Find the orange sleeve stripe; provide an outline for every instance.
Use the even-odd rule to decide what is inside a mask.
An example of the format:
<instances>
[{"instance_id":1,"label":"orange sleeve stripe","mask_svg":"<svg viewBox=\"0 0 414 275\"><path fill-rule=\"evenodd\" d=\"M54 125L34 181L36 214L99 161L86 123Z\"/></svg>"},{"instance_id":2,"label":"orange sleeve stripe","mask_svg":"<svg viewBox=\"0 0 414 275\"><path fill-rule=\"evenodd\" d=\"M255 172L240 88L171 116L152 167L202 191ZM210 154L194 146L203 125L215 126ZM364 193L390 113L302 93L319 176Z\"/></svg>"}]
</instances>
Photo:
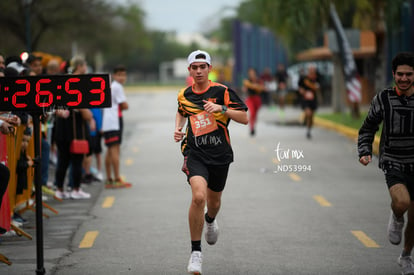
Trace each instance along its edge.
<instances>
[{"instance_id":1,"label":"orange sleeve stripe","mask_svg":"<svg viewBox=\"0 0 414 275\"><path fill-rule=\"evenodd\" d=\"M217 123L217 125L223 128L225 135L227 141L229 145L231 145L230 140L230 139L227 127L222 125L221 123Z\"/></svg>"},{"instance_id":2,"label":"orange sleeve stripe","mask_svg":"<svg viewBox=\"0 0 414 275\"><path fill-rule=\"evenodd\" d=\"M227 88L224 93L224 104L227 106L229 106L230 102L230 96Z\"/></svg>"}]
</instances>

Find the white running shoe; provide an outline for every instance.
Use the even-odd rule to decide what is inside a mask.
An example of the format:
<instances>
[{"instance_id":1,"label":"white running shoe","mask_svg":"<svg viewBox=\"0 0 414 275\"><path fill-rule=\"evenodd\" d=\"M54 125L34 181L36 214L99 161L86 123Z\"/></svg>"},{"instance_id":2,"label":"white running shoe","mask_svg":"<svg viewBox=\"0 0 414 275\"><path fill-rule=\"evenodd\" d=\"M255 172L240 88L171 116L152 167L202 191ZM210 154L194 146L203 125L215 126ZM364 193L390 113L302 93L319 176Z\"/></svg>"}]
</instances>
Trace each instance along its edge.
<instances>
[{"instance_id":1,"label":"white running shoe","mask_svg":"<svg viewBox=\"0 0 414 275\"><path fill-rule=\"evenodd\" d=\"M93 176L97 177L95 178L99 180L99 181L103 181L104 178L102 173L100 172L98 172Z\"/></svg>"},{"instance_id":2,"label":"white running shoe","mask_svg":"<svg viewBox=\"0 0 414 275\"><path fill-rule=\"evenodd\" d=\"M191 254L188 265L187 269L188 273L195 275L201 275L202 273L202 253L199 251L193 251Z\"/></svg>"},{"instance_id":3,"label":"white running shoe","mask_svg":"<svg viewBox=\"0 0 414 275\"><path fill-rule=\"evenodd\" d=\"M205 238L207 243L210 245L214 245L217 241L219 233L219 230L216 218L212 223L205 222L206 226Z\"/></svg>"},{"instance_id":4,"label":"white running shoe","mask_svg":"<svg viewBox=\"0 0 414 275\"><path fill-rule=\"evenodd\" d=\"M2 235L0 236L3 237L11 237L18 236L16 232L17 231L11 230L8 231Z\"/></svg>"},{"instance_id":5,"label":"white running shoe","mask_svg":"<svg viewBox=\"0 0 414 275\"><path fill-rule=\"evenodd\" d=\"M414 264L412 260L411 256L404 256L406 257L400 256L397 261L398 263L402 268L402 275L409 275L409 274L413 275L414 273Z\"/></svg>"},{"instance_id":6,"label":"white running shoe","mask_svg":"<svg viewBox=\"0 0 414 275\"><path fill-rule=\"evenodd\" d=\"M70 197L69 193L68 193L64 191L62 191L56 190L55 195L57 198L62 199L69 199Z\"/></svg>"},{"instance_id":7,"label":"white running shoe","mask_svg":"<svg viewBox=\"0 0 414 275\"><path fill-rule=\"evenodd\" d=\"M87 199L91 198L91 195L90 194L85 192L80 189L78 191L74 190L72 191L70 195L72 199Z\"/></svg>"},{"instance_id":8,"label":"white running shoe","mask_svg":"<svg viewBox=\"0 0 414 275\"><path fill-rule=\"evenodd\" d=\"M388 236L389 240L392 244L396 245L400 244L402 237L402 232L404 225L404 217L403 217L399 220L398 221L394 214L392 210L391 212L388 225Z\"/></svg>"}]
</instances>

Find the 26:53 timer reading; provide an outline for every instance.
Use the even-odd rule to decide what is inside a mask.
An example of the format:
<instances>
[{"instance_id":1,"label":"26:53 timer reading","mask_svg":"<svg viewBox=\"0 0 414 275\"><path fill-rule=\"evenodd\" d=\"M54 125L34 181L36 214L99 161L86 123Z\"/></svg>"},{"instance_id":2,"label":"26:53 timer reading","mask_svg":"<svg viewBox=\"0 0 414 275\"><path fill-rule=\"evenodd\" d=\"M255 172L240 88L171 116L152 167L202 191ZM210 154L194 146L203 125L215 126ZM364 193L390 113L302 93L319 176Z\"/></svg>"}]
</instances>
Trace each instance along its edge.
<instances>
[{"instance_id":1,"label":"26:53 timer reading","mask_svg":"<svg viewBox=\"0 0 414 275\"><path fill-rule=\"evenodd\" d=\"M111 106L110 78L108 74L87 74L85 75L54 75L36 76L6 77L0 78L0 111L32 111L52 108L56 107L69 109L78 108L102 108Z\"/></svg>"}]
</instances>

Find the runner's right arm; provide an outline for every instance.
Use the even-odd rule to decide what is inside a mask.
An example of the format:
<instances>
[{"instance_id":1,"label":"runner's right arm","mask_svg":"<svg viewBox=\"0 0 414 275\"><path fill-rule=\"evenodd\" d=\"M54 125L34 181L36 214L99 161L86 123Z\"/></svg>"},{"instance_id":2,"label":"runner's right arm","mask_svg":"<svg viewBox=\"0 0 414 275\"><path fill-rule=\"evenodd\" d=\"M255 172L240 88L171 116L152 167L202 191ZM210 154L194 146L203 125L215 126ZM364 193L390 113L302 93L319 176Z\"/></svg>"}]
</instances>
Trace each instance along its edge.
<instances>
[{"instance_id":1,"label":"runner's right arm","mask_svg":"<svg viewBox=\"0 0 414 275\"><path fill-rule=\"evenodd\" d=\"M184 138L185 134L182 130L185 124L187 119L178 112L177 111L175 125L174 138L175 142L179 142L180 141Z\"/></svg>"},{"instance_id":2,"label":"runner's right arm","mask_svg":"<svg viewBox=\"0 0 414 275\"><path fill-rule=\"evenodd\" d=\"M372 144L374 140L376 131L378 131L380 123L382 122L383 118L380 101L379 99L379 95L376 95L372 101L368 114L363 123L359 131L358 138L358 150L359 160L361 164L365 165L369 164L372 160Z\"/></svg>"}]
</instances>

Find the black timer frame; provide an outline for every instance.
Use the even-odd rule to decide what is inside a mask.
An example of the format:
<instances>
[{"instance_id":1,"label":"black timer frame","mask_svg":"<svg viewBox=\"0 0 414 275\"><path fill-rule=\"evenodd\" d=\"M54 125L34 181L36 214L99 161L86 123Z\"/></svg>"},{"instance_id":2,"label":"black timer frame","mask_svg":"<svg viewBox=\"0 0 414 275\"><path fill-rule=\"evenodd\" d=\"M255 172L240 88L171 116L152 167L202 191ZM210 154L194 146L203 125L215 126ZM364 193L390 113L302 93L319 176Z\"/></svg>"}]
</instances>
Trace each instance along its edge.
<instances>
[{"instance_id":1,"label":"black timer frame","mask_svg":"<svg viewBox=\"0 0 414 275\"><path fill-rule=\"evenodd\" d=\"M17 109L20 111L25 111L31 114L33 121L34 149L35 158L34 177L35 188L36 218L36 239L37 265L36 274L42 275L46 273L44 266L43 226L42 188L41 177L41 155L40 118L45 112L45 107L35 106L29 103L26 108ZM16 83L16 80L29 80L31 82L46 78L52 80L47 84L59 83L64 82L75 77L75 75L60 75L58 76L28 76L7 78L9 77L0 78L0 111L15 111L16 109L5 103L5 93L9 93L18 92L22 90L21 84L12 85L9 83ZM100 87L94 89L101 89L105 100L100 100L100 105L96 104L97 100L88 96L90 101L95 103L92 105L88 105L88 102L81 104L82 108L103 108L111 106L110 76L107 74L90 74L86 75L76 75L76 77L81 77L84 81L92 79L95 77L103 79L104 82L99 83ZM46 107L48 109L59 108L72 109L77 107L66 104L69 102L74 102L67 98L66 101L59 101L59 104L54 104ZM83 95L89 93L91 88L90 85L81 85L76 89ZM35 88L32 84L26 95L30 96L36 92ZM50 89L50 92L55 93L59 91ZM4 89L5 82L7 86L6 92ZM20 99L24 99L20 94ZM102 83L105 83L103 88Z\"/></svg>"}]
</instances>

